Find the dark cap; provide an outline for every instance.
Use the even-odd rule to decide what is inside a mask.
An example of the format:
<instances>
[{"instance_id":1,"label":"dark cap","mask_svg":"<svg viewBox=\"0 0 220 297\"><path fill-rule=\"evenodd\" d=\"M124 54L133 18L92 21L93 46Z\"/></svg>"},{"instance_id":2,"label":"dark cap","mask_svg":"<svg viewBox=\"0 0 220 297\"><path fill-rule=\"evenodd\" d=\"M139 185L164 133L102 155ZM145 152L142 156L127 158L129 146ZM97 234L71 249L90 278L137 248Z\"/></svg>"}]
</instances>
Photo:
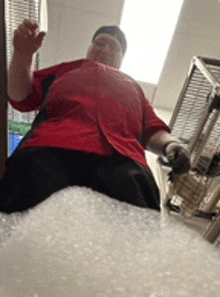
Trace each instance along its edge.
<instances>
[{"instance_id":1,"label":"dark cap","mask_svg":"<svg viewBox=\"0 0 220 297\"><path fill-rule=\"evenodd\" d=\"M125 54L127 47L127 43L125 35L122 31L118 26L102 26L96 31L92 39L92 43L98 35L103 34L107 34L111 35L116 38L121 43L122 47L123 55Z\"/></svg>"}]
</instances>

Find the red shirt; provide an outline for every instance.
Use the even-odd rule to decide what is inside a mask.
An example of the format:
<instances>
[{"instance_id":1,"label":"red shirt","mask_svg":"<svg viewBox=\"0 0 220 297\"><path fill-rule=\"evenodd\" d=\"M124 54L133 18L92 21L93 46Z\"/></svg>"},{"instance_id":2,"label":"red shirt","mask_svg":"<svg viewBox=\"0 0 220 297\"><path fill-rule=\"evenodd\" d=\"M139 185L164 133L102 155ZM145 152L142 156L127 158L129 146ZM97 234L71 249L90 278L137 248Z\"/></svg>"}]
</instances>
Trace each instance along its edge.
<instances>
[{"instance_id":1,"label":"red shirt","mask_svg":"<svg viewBox=\"0 0 220 297\"><path fill-rule=\"evenodd\" d=\"M50 88L46 101L46 109L48 117L32 134L30 139L23 144L20 149L31 147L56 147L75 150L109 156L113 154L114 149L124 156L126 156L147 167L144 150L148 139L157 131L163 129L170 132L169 128L162 120L157 117L139 85L132 79L118 70L100 63L87 59L83 59L74 62L64 63L45 69L39 70L34 72L33 92L26 99L20 102L12 101L9 97L9 101L14 108L20 111L30 112L39 108L44 100L42 82L53 74L56 78ZM145 143L140 143L144 135Z\"/></svg>"}]
</instances>

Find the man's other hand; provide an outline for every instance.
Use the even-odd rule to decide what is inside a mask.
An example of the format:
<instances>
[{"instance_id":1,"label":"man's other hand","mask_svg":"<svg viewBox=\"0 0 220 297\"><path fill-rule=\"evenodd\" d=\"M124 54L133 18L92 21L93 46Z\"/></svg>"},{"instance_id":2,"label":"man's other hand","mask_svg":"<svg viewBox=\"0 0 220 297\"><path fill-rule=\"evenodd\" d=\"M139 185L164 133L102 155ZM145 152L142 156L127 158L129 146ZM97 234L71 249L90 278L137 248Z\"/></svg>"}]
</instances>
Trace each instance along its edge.
<instances>
[{"instance_id":1,"label":"man's other hand","mask_svg":"<svg viewBox=\"0 0 220 297\"><path fill-rule=\"evenodd\" d=\"M173 142L168 143L165 148L164 153L166 157L170 163L173 169L173 172L176 174L183 174L189 171L190 167L190 155L187 149L184 148L183 145L175 141L171 141Z\"/></svg>"}]
</instances>

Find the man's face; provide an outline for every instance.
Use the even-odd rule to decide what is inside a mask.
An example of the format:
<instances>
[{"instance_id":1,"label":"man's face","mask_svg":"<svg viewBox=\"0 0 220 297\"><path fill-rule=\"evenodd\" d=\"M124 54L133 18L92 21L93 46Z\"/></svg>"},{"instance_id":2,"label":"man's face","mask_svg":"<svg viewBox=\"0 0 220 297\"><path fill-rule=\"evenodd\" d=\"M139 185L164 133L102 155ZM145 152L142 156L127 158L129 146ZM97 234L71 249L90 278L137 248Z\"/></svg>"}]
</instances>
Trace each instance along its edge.
<instances>
[{"instance_id":1,"label":"man's face","mask_svg":"<svg viewBox=\"0 0 220 297\"><path fill-rule=\"evenodd\" d=\"M87 58L107 65L119 69L121 65L123 57L122 51L122 47L119 41L114 37L108 34L101 34L96 37L94 41L89 48L87 54Z\"/></svg>"}]
</instances>

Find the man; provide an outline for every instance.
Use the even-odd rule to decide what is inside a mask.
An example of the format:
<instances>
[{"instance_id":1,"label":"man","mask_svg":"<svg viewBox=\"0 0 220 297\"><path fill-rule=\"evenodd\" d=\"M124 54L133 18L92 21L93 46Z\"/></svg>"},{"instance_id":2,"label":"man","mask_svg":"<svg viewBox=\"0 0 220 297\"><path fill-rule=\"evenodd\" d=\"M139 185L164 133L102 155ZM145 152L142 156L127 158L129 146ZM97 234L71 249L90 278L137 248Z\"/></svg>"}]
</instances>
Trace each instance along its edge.
<instances>
[{"instance_id":1,"label":"man","mask_svg":"<svg viewBox=\"0 0 220 297\"><path fill-rule=\"evenodd\" d=\"M164 154L170 161L176 173L186 173L189 169L189 159L188 152L170 134L170 129L162 120L157 117L139 85L131 78L119 71L120 66L127 47L126 39L122 31L116 26L105 26L98 29L95 33L85 59L60 64L49 68L36 71L32 70L33 59L34 53L42 46L45 33L38 33L38 24L26 20L15 30L14 39L14 53L9 70L8 85L9 101L13 107L21 111L40 110L31 130L24 138L20 146L6 162L6 169L3 177L0 181L0 211L7 212L22 211L33 207L60 189L73 185L85 186L106 194L113 198L142 207L148 207L159 210L159 192L151 172L146 162L144 150L148 149L157 154Z\"/></svg>"}]
</instances>

